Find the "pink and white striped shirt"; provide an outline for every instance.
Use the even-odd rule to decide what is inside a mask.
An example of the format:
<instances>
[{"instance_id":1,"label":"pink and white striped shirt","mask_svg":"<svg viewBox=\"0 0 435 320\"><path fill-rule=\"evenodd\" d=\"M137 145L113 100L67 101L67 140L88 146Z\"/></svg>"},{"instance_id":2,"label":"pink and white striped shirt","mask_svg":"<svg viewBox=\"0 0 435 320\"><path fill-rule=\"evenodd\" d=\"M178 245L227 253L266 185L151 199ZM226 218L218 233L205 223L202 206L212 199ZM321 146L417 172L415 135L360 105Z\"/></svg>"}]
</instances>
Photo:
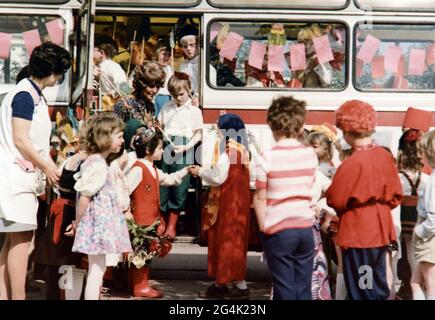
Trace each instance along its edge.
<instances>
[{"instance_id":1,"label":"pink and white striped shirt","mask_svg":"<svg viewBox=\"0 0 435 320\"><path fill-rule=\"evenodd\" d=\"M314 219L314 210L310 208L310 204L313 194L315 178L315 172L318 165L318 159L313 149L302 144L295 139L284 139L279 141L272 149L264 154L262 159L257 165L256 189L267 189L267 205L264 230L265 234L272 234L285 229L294 228L301 228L312 227Z\"/></svg>"}]
</instances>

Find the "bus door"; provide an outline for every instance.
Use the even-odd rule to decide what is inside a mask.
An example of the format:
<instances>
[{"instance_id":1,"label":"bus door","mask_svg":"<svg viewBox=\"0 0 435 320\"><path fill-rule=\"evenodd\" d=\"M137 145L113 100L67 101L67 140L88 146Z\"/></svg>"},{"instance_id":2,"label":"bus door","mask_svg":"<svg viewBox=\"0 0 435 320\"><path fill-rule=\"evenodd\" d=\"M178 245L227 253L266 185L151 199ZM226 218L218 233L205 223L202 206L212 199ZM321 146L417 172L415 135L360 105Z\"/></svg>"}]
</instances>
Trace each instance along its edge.
<instances>
[{"instance_id":1,"label":"bus door","mask_svg":"<svg viewBox=\"0 0 435 320\"><path fill-rule=\"evenodd\" d=\"M97 107L93 94L93 52L95 20L95 0L86 0L80 8L76 21L76 28L71 40L73 50L72 50L75 63L73 71L72 82L71 106L81 105L82 108L76 108L78 118L83 118L92 113Z\"/></svg>"}]
</instances>

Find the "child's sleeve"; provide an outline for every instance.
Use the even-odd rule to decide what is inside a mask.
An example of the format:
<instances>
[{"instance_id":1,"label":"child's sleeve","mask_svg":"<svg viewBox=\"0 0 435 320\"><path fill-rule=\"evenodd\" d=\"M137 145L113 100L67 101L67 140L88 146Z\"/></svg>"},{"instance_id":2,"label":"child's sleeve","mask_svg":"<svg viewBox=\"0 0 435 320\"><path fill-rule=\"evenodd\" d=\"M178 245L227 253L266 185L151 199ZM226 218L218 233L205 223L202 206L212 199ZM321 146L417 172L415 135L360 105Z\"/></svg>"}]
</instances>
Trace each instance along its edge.
<instances>
[{"instance_id":1,"label":"child's sleeve","mask_svg":"<svg viewBox=\"0 0 435 320\"><path fill-rule=\"evenodd\" d=\"M424 241L428 240L435 235L435 184L431 184L426 188L423 199L423 207L419 207L419 211L422 210L425 212L426 216L425 220L420 224L415 227L415 231L416 235Z\"/></svg>"},{"instance_id":2,"label":"child's sleeve","mask_svg":"<svg viewBox=\"0 0 435 320\"><path fill-rule=\"evenodd\" d=\"M256 160L256 188L257 190L262 189L267 189L267 176L269 171L268 166L268 158L266 154L262 155L264 156L258 156Z\"/></svg>"},{"instance_id":3,"label":"child's sleeve","mask_svg":"<svg viewBox=\"0 0 435 320\"><path fill-rule=\"evenodd\" d=\"M169 174L165 173L159 169L157 169L158 172L159 184L163 186L169 186L178 185L182 182L184 177L188 174L187 167L184 168L176 172Z\"/></svg>"},{"instance_id":4,"label":"child's sleeve","mask_svg":"<svg viewBox=\"0 0 435 320\"><path fill-rule=\"evenodd\" d=\"M85 167L79 172L73 176L76 180L74 187L75 190L82 195L87 197L91 197L99 191L104 185L108 176L108 169L107 165L103 162L97 162Z\"/></svg>"},{"instance_id":5,"label":"child's sleeve","mask_svg":"<svg viewBox=\"0 0 435 320\"><path fill-rule=\"evenodd\" d=\"M219 158L217 163L213 167L208 169L202 168L199 171L199 176L205 181L212 186L219 186L223 184L226 180L228 176L230 165L229 157L227 153L223 153Z\"/></svg>"},{"instance_id":6,"label":"child's sleeve","mask_svg":"<svg viewBox=\"0 0 435 320\"><path fill-rule=\"evenodd\" d=\"M130 196L138 186L142 180L142 177L143 173L141 168L137 166L135 167L134 167L126 174L126 178L129 191Z\"/></svg>"}]
</instances>

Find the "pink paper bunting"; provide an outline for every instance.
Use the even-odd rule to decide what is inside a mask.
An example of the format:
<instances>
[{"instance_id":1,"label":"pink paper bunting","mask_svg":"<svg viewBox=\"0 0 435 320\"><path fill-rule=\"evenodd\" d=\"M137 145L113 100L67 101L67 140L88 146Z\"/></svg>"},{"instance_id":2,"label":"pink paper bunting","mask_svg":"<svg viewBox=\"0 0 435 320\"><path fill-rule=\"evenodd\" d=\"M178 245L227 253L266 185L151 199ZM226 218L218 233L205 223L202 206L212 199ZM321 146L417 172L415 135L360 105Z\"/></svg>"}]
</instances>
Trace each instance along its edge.
<instances>
[{"instance_id":1,"label":"pink paper bunting","mask_svg":"<svg viewBox=\"0 0 435 320\"><path fill-rule=\"evenodd\" d=\"M229 60L233 60L239 48L243 42L244 38L240 35L234 32L230 32L222 46L222 47L219 53L222 57L226 58Z\"/></svg>"},{"instance_id":2,"label":"pink paper bunting","mask_svg":"<svg viewBox=\"0 0 435 320\"><path fill-rule=\"evenodd\" d=\"M357 58L361 60L366 63L370 63L375 55L377 51L381 41L378 39L368 34L365 40L358 53Z\"/></svg>"},{"instance_id":3,"label":"pink paper bunting","mask_svg":"<svg viewBox=\"0 0 435 320\"><path fill-rule=\"evenodd\" d=\"M275 71L282 72L284 67L284 46L280 45L269 45L268 48L268 71Z\"/></svg>"},{"instance_id":4,"label":"pink paper bunting","mask_svg":"<svg viewBox=\"0 0 435 320\"><path fill-rule=\"evenodd\" d=\"M216 23L213 23L210 29L210 42L212 42L216 37L221 29L222 29L223 25L218 22L214 22Z\"/></svg>"},{"instance_id":5,"label":"pink paper bunting","mask_svg":"<svg viewBox=\"0 0 435 320\"><path fill-rule=\"evenodd\" d=\"M57 19L46 23L46 26L51 42L61 46L64 44L64 28L63 24L62 19Z\"/></svg>"},{"instance_id":6,"label":"pink paper bunting","mask_svg":"<svg viewBox=\"0 0 435 320\"><path fill-rule=\"evenodd\" d=\"M427 54L426 58L427 60L427 64L430 65L435 64L435 43L433 43L427 50Z\"/></svg>"},{"instance_id":7,"label":"pink paper bunting","mask_svg":"<svg viewBox=\"0 0 435 320\"><path fill-rule=\"evenodd\" d=\"M396 73L398 69L401 56L402 56L402 50L400 47L393 45L389 46L388 46L386 51L385 58L385 69L386 71L390 71L394 73Z\"/></svg>"},{"instance_id":8,"label":"pink paper bunting","mask_svg":"<svg viewBox=\"0 0 435 320\"><path fill-rule=\"evenodd\" d=\"M384 61L384 56L377 56L372 59L372 78L377 79L383 78L385 76Z\"/></svg>"},{"instance_id":9,"label":"pink paper bunting","mask_svg":"<svg viewBox=\"0 0 435 320\"><path fill-rule=\"evenodd\" d=\"M302 44L296 44L292 45L289 47L290 51L290 61L291 69L292 71L296 71L305 70L306 68L306 57L305 44L301 43Z\"/></svg>"},{"instance_id":10,"label":"pink paper bunting","mask_svg":"<svg viewBox=\"0 0 435 320\"><path fill-rule=\"evenodd\" d=\"M314 38L313 41L314 46L317 56L317 58L320 64L321 64L334 60L332 49L331 50L328 34L317 38Z\"/></svg>"},{"instance_id":11,"label":"pink paper bunting","mask_svg":"<svg viewBox=\"0 0 435 320\"><path fill-rule=\"evenodd\" d=\"M411 75L415 75L419 76L423 75L424 72L426 68L425 62L426 58L426 50L424 49L418 49L412 48L410 51L409 59L408 74Z\"/></svg>"},{"instance_id":12,"label":"pink paper bunting","mask_svg":"<svg viewBox=\"0 0 435 320\"><path fill-rule=\"evenodd\" d=\"M266 53L267 45L257 41L253 41L251 45L250 53L249 55L248 64L253 67L261 70L262 68L263 63L265 54Z\"/></svg>"},{"instance_id":13,"label":"pink paper bunting","mask_svg":"<svg viewBox=\"0 0 435 320\"><path fill-rule=\"evenodd\" d=\"M5 33L0 32L0 59L8 59L10 54L10 50L12 37L11 34Z\"/></svg>"},{"instance_id":14,"label":"pink paper bunting","mask_svg":"<svg viewBox=\"0 0 435 320\"><path fill-rule=\"evenodd\" d=\"M27 49L28 56L30 56L34 48L40 45L41 45L40 36L37 28L33 30L27 31L22 33L26 49Z\"/></svg>"}]
</instances>

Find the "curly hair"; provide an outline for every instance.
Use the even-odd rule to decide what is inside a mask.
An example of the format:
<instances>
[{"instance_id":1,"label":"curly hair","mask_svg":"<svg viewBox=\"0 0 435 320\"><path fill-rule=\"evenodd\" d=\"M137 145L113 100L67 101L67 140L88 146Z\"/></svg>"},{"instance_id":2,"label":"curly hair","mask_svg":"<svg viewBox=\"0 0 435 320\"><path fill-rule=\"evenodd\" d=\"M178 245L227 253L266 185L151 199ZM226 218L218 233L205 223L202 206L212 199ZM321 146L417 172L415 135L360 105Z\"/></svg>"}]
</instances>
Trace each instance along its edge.
<instances>
[{"instance_id":1,"label":"curly hair","mask_svg":"<svg viewBox=\"0 0 435 320\"><path fill-rule=\"evenodd\" d=\"M67 72L71 65L72 58L70 53L65 49L55 44L50 42L46 42L39 46L34 49L30 57L28 68L28 75L40 79L47 77L53 75L51 74L61 75Z\"/></svg>"},{"instance_id":2,"label":"curly hair","mask_svg":"<svg viewBox=\"0 0 435 320\"><path fill-rule=\"evenodd\" d=\"M336 126L340 129L345 132L351 132L358 135L363 136L368 136L372 134L375 128L376 124L376 113L373 107L369 104L363 101L357 100L352 100L344 103L340 107L336 112Z\"/></svg>"},{"instance_id":3,"label":"curly hair","mask_svg":"<svg viewBox=\"0 0 435 320\"><path fill-rule=\"evenodd\" d=\"M421 146L419 140L421 136L418 130L410 129L403 133L399 140L398 156L397 160L398 168L401 170L412 170L419 171L424 167L423 160L423 155Z\"/></svg>"},{"instance_id":4,"label":"curly hair","mask_svg":"<svg viewBox=\"0 0 435 320\"><path fill-rule=\"evenodd\" d=\"M424 135L421 140L420 142L425 155L428 161L428 163L431 168L435 168L435 130L432 130Z\"/></svg>"},{"instance_id":5,"label":"curly hair","mask_svg":"<svg viewBox=\"0 0 435 320\"><path fill-rule=\"evenodd\" d=\"M299 133L304 124L306 113L306 101L297 100L290 96L287 97L283 96L273 100L271 105L268 110L267 115L267 121L272 131L288 138L296 138L300 135Z\"/></svg>"},{"instance_id":6,"label":"curly hair","mask_svg":"<svg viewBox=\"0 0 435 320\"><path fill-rule=\"evenodd\" d=\"M87 119L85 124L82 129L83 131L82 133L84 137L84 148L88 154L92 154L104 152L110 149L112 142L111 135L115 130L124 131L124 122L120 119L115 116L112 112L102 112Z\"/></svg>"},{"instance_id":7,"label":"curly hair","mask_svg":"<svg viewBox=\"0 0 435 320\"><path fill-rule=\"evenodd\" d=\"M138 98L143 99L143 90L147 87L163 87L166 76L166 72L164 70L157 62L153 61L146 61L141 65L137 66L135 69L135 73L133 81L133 86L134 90L133 95Z\"/></svg>"}]
</instances>

